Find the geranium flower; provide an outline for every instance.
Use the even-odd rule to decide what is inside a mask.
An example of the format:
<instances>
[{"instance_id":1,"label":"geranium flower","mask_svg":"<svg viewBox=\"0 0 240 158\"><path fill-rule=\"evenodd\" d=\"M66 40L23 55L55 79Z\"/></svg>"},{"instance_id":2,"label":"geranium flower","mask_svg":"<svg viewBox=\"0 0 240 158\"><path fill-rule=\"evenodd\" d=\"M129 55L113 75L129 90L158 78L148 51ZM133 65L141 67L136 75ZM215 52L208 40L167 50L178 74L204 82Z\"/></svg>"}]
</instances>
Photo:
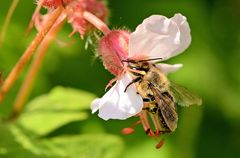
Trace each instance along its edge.
<instances>
[{"instance_id":1,"label":"geranium flower","mask_svg":"<svg viewBox=\"0 0 240 158\"><path fill-rule=\"evenodd\" d=\"M101 54L105 67L118 77L114 86L101 98L95 99L92 103L91 108L93 113L99 110L98 116L105 120L112 119L119 119L121 120L126 119L135 115L142 111L143 105L143 101L141 97L138 93L134 84L128 87L126 92L124 91L126 87L132 80L131 76L129 75L128 70L124 64L119 62L126 59L137 60L143 60L157 58L161 58L162 61L166 60L183 52L189 45L191 41L190 29L186 17L180 14L176 14L171 18L159 15L153 15L147 18L137 27L135 31L126 36L127 32L125 31L123 36L116 35L120 31L113 31L107 35L105 37L102 43L100 41L100 48L103 47ZM178 70L183 64L168 65L170 64L158 64L159 69L166 74ZM116 38L109 38L115 35ZM119 39L117 40L111 40L113 39ZM113 55L110 53L116 53Z\"/></svg>"}]
</instances>

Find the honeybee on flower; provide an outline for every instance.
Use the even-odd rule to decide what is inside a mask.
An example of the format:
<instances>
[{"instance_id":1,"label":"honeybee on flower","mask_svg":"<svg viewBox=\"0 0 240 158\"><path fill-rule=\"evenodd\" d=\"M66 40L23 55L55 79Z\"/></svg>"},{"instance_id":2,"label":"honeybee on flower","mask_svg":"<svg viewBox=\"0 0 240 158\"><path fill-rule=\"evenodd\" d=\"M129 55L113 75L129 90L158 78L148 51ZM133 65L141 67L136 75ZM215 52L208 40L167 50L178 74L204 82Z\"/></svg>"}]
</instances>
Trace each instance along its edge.
<instances>
[{"instance_id":1,"label":"honeybee on flower","mask_svg":"<svg viewBox=\"0 0 240 158\"><path fill-rule=\"evenodd\" d=\"M125 93L124 91L127 85L133 80L130 75L133 70L129 69L126 62L122 62L125 60L145 60L157 58L161 58L160 61L166 60L183 52L189 45L191 41L190 29L185 17L180 14L176 14L175 16L169 19L169 18L159 15L154 15L144 20L142 24L140 24L132 34L126 31L112 31L102 38L99 45L99 52L106 68L112 73L117 76L117 81L115 85L100 99L95 100L92 105L93 112L99 110L99 116L105 120L112 119L125 119L135 115L141 111L143 107L143 103L142 98L136 92L136 88L134 85L130 85ZM156 64L166 76L170 72L178 71L177 70L182 67L182 64L169 65L170 64Z\"/></svg>"},{"instance_id":2,"label":"honeybee on flower","mask_svg":"<svg viewBox=\"0 0 240 158\"><path fill-rule=\"evenodd\" d=\"M195 104L200 105L202 101L201 98L187 89L170 82L166 77L168 73L177 71L183 65L179 64L172 65L160 63L156 64L153 63L154 59L158 59L158 61L164 61L183 52L188 47L191 42L191 37L189 25L185 17L180 14L176 14L171 18L159 15L153 15L144 20L143 23L138 26L135 31L131 33L124 30L117 30L106 32L104 37L100 40L98 52L106 69L117 77L108 83L108 87L112 85L116 80L116 82L104 96L93 101L91 107L93 113L98 112L98 116L105 120L114 119L118 119L123 120L133 116L139 116L145 132L151 136L156 138L162 133L172 132L176 129L178 117L176 110L176 104L184 106L194 105ZM148 118L148 113L154 123L155 131L152 130ZM131 133L134 129L128 128L124 129L124 133ZM157 148L161 147L162 142L158 142Z\"/></svg>"}]
</instances>

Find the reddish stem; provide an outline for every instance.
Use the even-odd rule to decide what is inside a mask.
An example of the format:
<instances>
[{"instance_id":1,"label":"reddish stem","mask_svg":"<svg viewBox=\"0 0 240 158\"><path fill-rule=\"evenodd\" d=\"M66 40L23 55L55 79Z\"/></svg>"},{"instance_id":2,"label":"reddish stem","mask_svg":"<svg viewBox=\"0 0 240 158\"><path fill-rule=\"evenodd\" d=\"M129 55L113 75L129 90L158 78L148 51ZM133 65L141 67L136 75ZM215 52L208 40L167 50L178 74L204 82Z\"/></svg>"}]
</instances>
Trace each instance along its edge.
<instances>
[{"instance_id":1,"label":"reddish stem","mask_svg":"<svg viewBox=\"0 0 240 158\"><path fill-rule=\"evenodd\" d=\"M16 98L14 105L12 117L14 117L18 115L22 110L25 103L28 98L30 93L35 79L40 68L44 58L47 52L47 50L52 42L54 38L61 28L64 23L64 19L61 19L61 22L57 25L52 27L48 34L47 35L42 42L33 60L24 82L21 87Z\"/></svg>"},{"instance_id":2,"label":"reddish stem","mask_svg":"<svg viewBox=\"0 0 240 158\"><path fill-rule=\"evenodd\" d=\"M1 46L4 40L6 33L7 29L13 14L20 0L13 0L9 9L7 13L7 15L2 28L0 35L0 46Z\"/></svg>"},{"instance_id":3,"label":"reddish stem","mask_svg":"<svg viewBox=\"0 0 240 158\"><path fill-rule=\"evenodd\" d=\"M11 71L10 73L3 84L0 91L0 102L2 102L5 95L10 89L14 83L24 67L31 57L39 45L45 37L46 35L52 27L58 18L60 16L63 9L59 7L49 16L48 21L44 27L42 29L36 36L29 46L28 47L17 63Z\"/></svg>"}]
</instances>

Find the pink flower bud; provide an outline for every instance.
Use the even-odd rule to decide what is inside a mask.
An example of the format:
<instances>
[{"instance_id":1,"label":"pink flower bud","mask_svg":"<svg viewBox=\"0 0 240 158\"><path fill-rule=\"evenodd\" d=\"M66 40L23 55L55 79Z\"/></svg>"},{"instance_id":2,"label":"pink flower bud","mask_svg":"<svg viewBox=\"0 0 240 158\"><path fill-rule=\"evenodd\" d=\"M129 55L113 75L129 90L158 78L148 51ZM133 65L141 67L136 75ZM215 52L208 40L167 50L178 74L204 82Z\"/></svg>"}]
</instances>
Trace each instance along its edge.
<instances>
[{"instance_id":1,"label":"pink flower bud","mask_svg":"<svg viewBox=\"0 0 240 158\"><path fill-rule=\"evenodd\" d=\"M72 34L76 33L74 32L79 32L82 38L84 36L85 32L92 28L92 23L91 25L88 21L87 22L83 16L83 13L86 11L90 12L103 21L106 21L108 13L108 11L106 5L100 0L79 0L71 2L69 5L66 6L68 22L72 24L73 30Z\"/></svg>"},{"instance_id":2,"label":"pink flower bud","mask_svg":"<svg viewBox=\"0 0 240 158\"><path fill-rule=\"evenodd\" d=\"M120 30L115 30L117 31L112 31L102 38L99 43L98 53L102 59L103 63L103 64L108 71L117 76L121 74L122 73L124 69L124 64L123 66L122 60L127 59L128 53L128 49L129 37L130 33L126 31Z\"/></svg>"}]
</instances>

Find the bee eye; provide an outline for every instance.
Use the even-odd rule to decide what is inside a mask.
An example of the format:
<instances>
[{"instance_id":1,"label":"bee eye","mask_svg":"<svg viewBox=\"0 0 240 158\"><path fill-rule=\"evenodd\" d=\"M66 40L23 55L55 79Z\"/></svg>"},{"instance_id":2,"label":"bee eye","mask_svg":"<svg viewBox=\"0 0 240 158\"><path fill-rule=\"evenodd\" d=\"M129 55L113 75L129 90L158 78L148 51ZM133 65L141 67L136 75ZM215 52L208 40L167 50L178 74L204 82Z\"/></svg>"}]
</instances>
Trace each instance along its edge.
<instances>
[{"instance_id":1,"label":"bee eye","mask_svg":"<svg viewBox=\"0 0 240 158\"><path fill-rule=\"evenodd\" d=\"M151 94L147 94L148 98L150 98L151 101L154 101L155 99L154 95Z\"/></svg>"}]
</instances>

